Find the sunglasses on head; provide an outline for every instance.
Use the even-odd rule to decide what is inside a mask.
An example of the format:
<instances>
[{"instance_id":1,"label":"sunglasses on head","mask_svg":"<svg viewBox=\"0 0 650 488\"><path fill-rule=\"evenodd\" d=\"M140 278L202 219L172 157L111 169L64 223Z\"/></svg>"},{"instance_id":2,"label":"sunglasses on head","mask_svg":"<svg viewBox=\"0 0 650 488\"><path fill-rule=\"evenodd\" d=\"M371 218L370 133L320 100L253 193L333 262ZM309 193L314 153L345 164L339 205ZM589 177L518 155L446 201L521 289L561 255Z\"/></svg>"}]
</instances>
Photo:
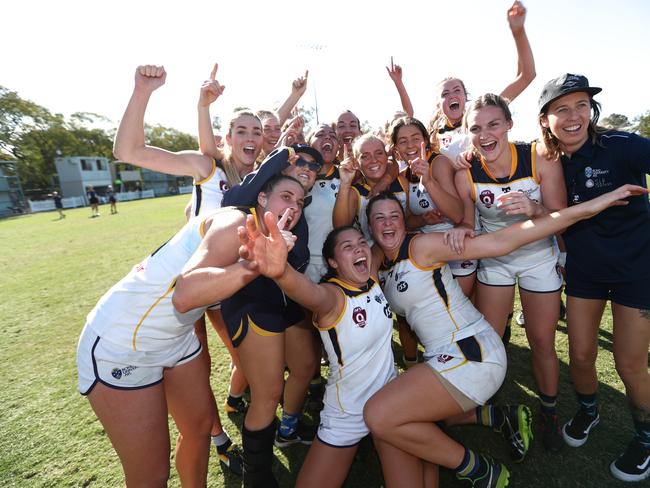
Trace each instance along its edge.
<instances>
[{"instance_id":1,"label":"sunglasses on head","mask_svg":"<svg viewBox=\"0 0 650 488\"><path fill-rule=\"evenodd\" d=\"M298 158L295 163L295 166L300 167L307 166L309 170L313 171L317 173L321 170L322 166L322 165L316 162L314 162L308 161L302 158Z\"/></svg>"}]
</instances>

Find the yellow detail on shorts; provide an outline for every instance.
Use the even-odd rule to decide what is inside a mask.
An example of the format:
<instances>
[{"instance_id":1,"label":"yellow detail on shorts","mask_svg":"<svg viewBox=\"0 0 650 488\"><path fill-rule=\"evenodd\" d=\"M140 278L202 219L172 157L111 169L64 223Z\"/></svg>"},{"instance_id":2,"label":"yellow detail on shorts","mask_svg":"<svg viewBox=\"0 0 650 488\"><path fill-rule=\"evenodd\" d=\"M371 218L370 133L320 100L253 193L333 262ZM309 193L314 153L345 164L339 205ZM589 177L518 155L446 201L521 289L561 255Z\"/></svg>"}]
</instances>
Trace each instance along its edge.
<instances>
[{"instance_id":1,"label":"yellow detail on shorts","mask_svg":"<svg viewBox=\"0 0 650 488\"><path fill-rule=\"evenodd\" d=\"M463 362L459 364L448 369L442 370L440 370L440 373L447 373L464 365L468 363L470 361L466 359L462 361Z\"/></svg>"},{"instance_id":2,"label":"yellow detail on shorts","mask_svg":"<svg viewBox=\"0 0 650 488\"><path fill-rule=\"evenodd\" d=\"M133 349L135 351L137 350L136 345L136 337L139 330L142 324L146 318L153 309L156 306L171 292L172 292L174 288L176 283L176 279L174 279L165 293L156 300L149 308L141 318L135 328L132 341Z\"/></svg>"},{"instance_id":3,"label":"yellow detail on shorts","mask_svg":"<svg viewBox=\"0 0 650 488\"><path fill-rule=\"evenodd\" d=\"M232 338L231 340L232 342L236 341L241 334L243 329L243 320L244 319L240 320L240 324L236 332Z\"/></svg>"},{"instance_id":4,"label":"yellow detail on shorts","mask_svg":"<svg viewBox=\"0 0 650 488\"><path fill-rule=\"evenodd\" d=\"M279 334L281 333L279 332L273 332L265 330L259 326L254 323L250 317L250 315L247 315L248 319L249 327L250 328L257 334L263 336L275 336Z\"/></svg>"}]
</instances>

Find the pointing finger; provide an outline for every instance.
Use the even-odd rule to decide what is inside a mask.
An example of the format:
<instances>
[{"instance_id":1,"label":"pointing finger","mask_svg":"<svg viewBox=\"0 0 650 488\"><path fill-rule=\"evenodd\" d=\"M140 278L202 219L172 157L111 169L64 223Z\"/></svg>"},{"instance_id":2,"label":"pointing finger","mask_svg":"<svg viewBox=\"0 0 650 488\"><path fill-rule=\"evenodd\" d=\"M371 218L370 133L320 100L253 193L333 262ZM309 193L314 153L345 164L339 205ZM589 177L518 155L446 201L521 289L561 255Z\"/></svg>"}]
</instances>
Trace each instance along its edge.
<instances>
[{"instance_id":1,"label":"pointing finger","mask_svg":"<svg viewBox=\"0 0 650 488\"><path fill-rule=\"evenodd\" d=\"M215 63L210 75L210 80L214 81L216 77L217 69L218 71L218 63Z\"/></svg>"}]
</instances>

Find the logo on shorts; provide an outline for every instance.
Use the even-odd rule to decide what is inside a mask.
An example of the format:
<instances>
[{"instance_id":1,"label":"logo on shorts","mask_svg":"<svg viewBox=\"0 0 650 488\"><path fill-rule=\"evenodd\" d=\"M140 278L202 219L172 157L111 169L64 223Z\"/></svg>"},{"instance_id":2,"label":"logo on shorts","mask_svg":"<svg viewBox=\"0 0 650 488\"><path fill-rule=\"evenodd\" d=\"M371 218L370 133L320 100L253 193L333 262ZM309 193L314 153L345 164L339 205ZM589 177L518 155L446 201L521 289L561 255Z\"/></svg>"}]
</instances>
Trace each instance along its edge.
<instances>
[{"instance_id":1,"label":"logo on shorts","mask_svg":"<svg viewBox=\"0 0 650 488\"><path fill-rule=\"evenodd\" d=\"M484 190L480 193L479 197L480 201L484 204L486 208L489 208L494 204L495 196L493 192L489 190Z\"/></svg>"},{"instance_id":2,"label":"logo on shorts","mask_svg":"<svg viewBox=\"0 0 650 488\"><path fill-rule=\"evenodd\" d=\"M448 355L444 354L438 354L434 356L439 363L443 363L444 364L453 359L453 356Z\"/></svg>"},{"instance_id":3,"label":"logo on shorts","mask_svg":"<svg viewBox=\"0 0 650 488\"><path fill-rule=\"evenodd\" d=\"M404 281L402 281L397 284L397 291L399 292L403 292L407 291L408 287L408 283Z\"/></svg>"},{"instance_id":4,"label":"logo on shorts","mask_svg":"<svg viewBox=\"0 0 650 488\"><path fill-rule=\"evenodd\" d=\"M138 368L130 365L123 368L114 368L111 372L111 374L115 379L120 380L123 376L127 376L132 375L130 374Z\"/></svg>"},{"instance_id":5,"label":"logo on shorts","mask_svg":"<svg viewBox=\"0 0 650 488\"><path fill-rule=\"evenodd\" d=\"M358 327L363 328L366 326L367 314L366 310L360 307L355 307L353 311L352 316L353 320Z\"/></svg>"},{"instance_id":6,"label":"logo on shorts","mask_svg":"<svg viewBox=\"0 0 650 488\"><path fill-rule=\"evenodd\" d=\"M472 267L473 263L471 260L466 260L468 261L463 261L460 266L461 266L462 269L467 269Z\"/></svg>"},{"instance_id":7,"label":"logo on shorts","mask_svg":"<svg viewBox=\"0 0 650 488\"><path fill-rule=\"evenodd\" d=\"M418 201L421 208L428 208L430 205L428 201L429 200L422 199Z\"/></svg>"}]
</instances>

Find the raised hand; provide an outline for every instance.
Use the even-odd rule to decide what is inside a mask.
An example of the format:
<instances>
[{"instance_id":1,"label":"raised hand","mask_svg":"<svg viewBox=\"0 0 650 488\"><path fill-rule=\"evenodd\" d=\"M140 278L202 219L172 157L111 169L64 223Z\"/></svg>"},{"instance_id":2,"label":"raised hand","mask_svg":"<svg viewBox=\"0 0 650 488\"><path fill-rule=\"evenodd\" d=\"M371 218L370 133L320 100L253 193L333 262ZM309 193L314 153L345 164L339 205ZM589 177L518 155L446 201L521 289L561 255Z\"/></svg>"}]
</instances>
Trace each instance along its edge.
<instances>
[{"instance_id":1,"label":"raised hand","mask_svg":"<svg viewBox=\"0 0 650 488\"><path fill-rule=\"evenodd\" d=\"M287 209L279 221L272 212L266 212L263 217L265 225L269 232L268 236L264 235L258 227L254 215L247 216L246 225L238 227L238 235L241 244L239 250L240 257L249 261L251 268L270 278L279 278L284 272L287 265L288 244L279 226L284 227L288 219L289 209Z\"/></svg>"},{"instance_id":2,"label":"raised hand","mask_svg":"<svg viewBox=\"0 0 650 488\"><path fill-rule=\"evenodd\" d=\"M427 159L426 150L426 146L425 142L421 142L420 153L418 157L408 162L412 174L418 177L420 177L420 181L423 183L427 182L431 180L430 170L430 166Z\"/></svg>"},{"instance_id":3,"label":"raised hand","mask_svg":"<svg viewBox=\"0 0 650 488\"><path fill-rule=\"evenodd\" d=\"M292 118L292 119L285 123L285 128L281 134L275 147L277 148L283 146L291 146L300 142L300 136L304 122L302 117L298 115Z\"/></svg>"},{"instance_id":4,"label":"raised hand","mask_svg":"<svg viewBox=\"0 0 650 488\"><path fill-rule=\"evenodd\" d=\"M524 5L518 0L516 0L513 4L508 10L507 15L508 22L511 30L514 34L521 32L524 28L526 13L526 9Z\"/></svg>"},{"instance_id":5,"label":"raised hand","mask_svg":"<svg viewBox=\"0 0 650 488\"><path fill-rule=\"evenodd\" d=\"M465 151L457 156L454 160L450 158L451 165L456 171L466 169L471 169L471 161L473 156L471 151Z\"/></svg>"},{"instance_id":6,"label":"raised hand","mask_svg":"<svg viewBox=\"0 0 650 488\"><path fill-rule=\"evenodd\" d=\"M461 254L464 250L464 242L467 237L473 238L476 234L474 230L462 226L460 227L455 227L444 232L443 236L443 240L444 244L448 245L452 250L458 254Z\"/></svg>"},{"instance_id":7,"label":"raised hand","mask_svg":"<svg viewBox=\"0 0 650 488\"><path fill-rule=\"evenodd\" d=\"M389 76L394 83L397 84L402 82L402 69L400 65L394 64L392 55L391 60L390 68L386 67Z\"/></svg>"},{"instance_id":8,"label":"raised hand","mask_svg":"<svg viewBox=\"0 0 650 488\"><path fill-rule=\"evenodd\" d=\"M358 164L352 154L347 145L344 145L344 160L340 163L339 168L339 173L340 177L341 185L347 186L351 185L355 178L357 169L358 169Z\"/></svg>"},{"instance_id":9,"label":"raised hand","mask_svg":"<svg viewBox=\"0 0 650 488\"><path fill-rule=\"evenodd\" d=\"M217 100L222 94L225 89L225 86L220 84L216 79L216 76L218 68L218 64L216 62L211 73L209 79L203 82L200 91L199 106L207 107Z\"/></svg>"},{"instance_id":10,"label":"raised hand","mask_svg":"<svg viewBox=\"0 0 650 488\"><path fill-rule=\"evenodd\" d=\"M609 207L628 205L629 201L625 200L629 197L645 195L648 195L649 190L640 186L627 184L591 200L589 200L578 205L585 212L586 218L588 218L597 214Z\"/></svg>"},{"instance_id":11,"label":"raised hand","mask_svg":"<svg viewBox=\"0 0 650 488\"><path fill-rule=\"evenodd\" d=\"M300 97L304 94L307 88L308 76L308 70L306 70L304 76L296 78L292 83L292 93Z\"/></svg>"},{"instance_id":12,"label":"raised hand","mask_svg":"<svg viewBox=\"0 0 650 488\"><path fill-rule=\"evenodd\" d=\"M137 67L135 74L135 89L144 91L151 93L163 85L166 80L166 72L163 66L147 65L142 65Z\"/></svg>"},{"instance_id":13,"label":"raised hand","mask_svg":"<svg viewBox=\"0 0 650 488\"><path fill-rule=\"evenodd\" d=\"M529 218L533 218L542 215L544 212L544 207L540 204L531 199L525 194L519 191L512 191L498 196L496 200L497 208L503 210L508 215L524 215Z\"/></svg>"}]
</instances>

